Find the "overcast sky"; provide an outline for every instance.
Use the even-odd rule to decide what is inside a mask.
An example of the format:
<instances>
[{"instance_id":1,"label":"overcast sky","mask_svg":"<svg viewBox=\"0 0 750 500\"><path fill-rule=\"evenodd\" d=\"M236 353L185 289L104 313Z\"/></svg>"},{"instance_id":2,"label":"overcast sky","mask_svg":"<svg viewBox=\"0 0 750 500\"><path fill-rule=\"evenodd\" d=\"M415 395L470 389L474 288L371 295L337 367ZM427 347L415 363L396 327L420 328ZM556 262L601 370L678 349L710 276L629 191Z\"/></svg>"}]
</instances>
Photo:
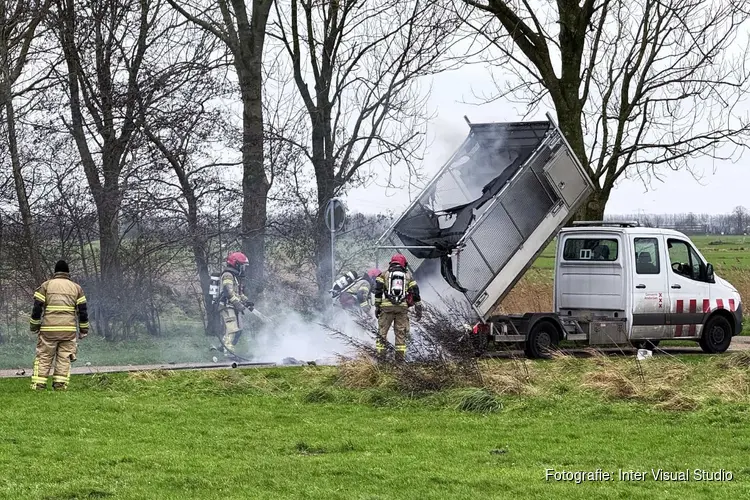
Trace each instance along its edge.
<instances>
[{"instance_id":1,"label":"overcast sky","mask_svg":"<svg viewBox=\"0 0 750 500\"><path fill-rule=\"evenodd\" d=\"M718 214L730 212L737 204L750 208L750 170L746 167L750 159L750 154L746 154L738 163L724 162L707 159L695 160L694 172L703 176L699 181L687 171L665 171L662 175L664 182L654 180L648 191L640 179L621 179L614 189L606 210L606 214L634 214L641 208L647 213L679 213L688 212ZM471 122L490 122L519 121L524 110L519 105L502 102L480 105L464 104L477 101L473 93L491 93L494 87L488 72L479 66L463 67L460 71L438 75L434 78L429 106L435 117L428 126L427 139L431 145L426 152L423 168L429 178L441 167L467 136L469 129L463 117L467 116ZM390 210L400 214L418 193L380 187L386 182L384 174L379 181L365 189L355 189L344 199L351 210L369 213L380 213ZM544 119L544 109L534 119Z\"/></svg>"}]
</instances>

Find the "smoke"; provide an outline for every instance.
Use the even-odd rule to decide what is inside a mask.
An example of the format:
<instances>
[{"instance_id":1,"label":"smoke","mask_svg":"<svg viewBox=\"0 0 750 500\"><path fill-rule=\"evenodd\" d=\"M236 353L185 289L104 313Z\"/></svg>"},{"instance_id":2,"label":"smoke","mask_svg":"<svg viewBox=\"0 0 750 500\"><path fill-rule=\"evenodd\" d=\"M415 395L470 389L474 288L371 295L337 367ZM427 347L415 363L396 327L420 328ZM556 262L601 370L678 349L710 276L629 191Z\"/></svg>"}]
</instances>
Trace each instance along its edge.
<instances>
[{"instance_id":1,"label":"smoke","mask_svg":"<svg viewBox=\"0 0 750 500\"><path fill-rule=\"evenodd\" d=\"M330 332L337 331L350 337L364 342L371 341L371 335L358 325L355 319L342 309L335 309L327 313L309 316L303 315L291 309L287 309L270 316L265 323L252 320L253 325L247 328L250 357L251 361L283 363L288 362L288 358L301 361L315 361L319 364L333 364L338 356L353 355L352 347Z\"/></svg>"},{"instance_id":2,"label":"smoke","mask_svg":"<svg viewBox=\"0 0 750 500\"><path fill-rule=\"evenodd\" d=\"M440 272L440 259L426 259L413 274L418 284L422 300L437 307L454 303L462 303L466 302L465 296L460 292L449 285L442 276Z\"/></svg>"}]
</instances>

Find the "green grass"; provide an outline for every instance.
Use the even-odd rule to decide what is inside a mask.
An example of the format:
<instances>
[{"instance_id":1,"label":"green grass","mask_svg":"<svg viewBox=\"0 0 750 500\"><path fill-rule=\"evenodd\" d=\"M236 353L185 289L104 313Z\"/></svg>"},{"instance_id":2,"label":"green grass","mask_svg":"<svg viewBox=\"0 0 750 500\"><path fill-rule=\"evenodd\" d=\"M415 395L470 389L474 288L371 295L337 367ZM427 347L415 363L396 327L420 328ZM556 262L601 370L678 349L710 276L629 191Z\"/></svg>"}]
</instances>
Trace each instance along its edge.
<instances>
[{"instance_id":1,"label":"green grass","mask_svg":"<svg viewBox=\"0 0 750 500\"><path fill-rule=\"evenodd\" d=\"M549 388L554 391L537 396L492 397L489 407L475 391L458 389L410 398L390 389L348 390L333 383L335 368L300 368L163 374L74 376L68 393L30 392L27 380L0 380L0 417L4 425L0 443L0 497L12 499L275 498L365 499L522 498L621 498L626 499L743 498L750 489L747 455L750 447L750 403L711 401L695 411L663 411L641 402L612 401L590 391L579 390L564 379ZM575 471L648 470L644 482L546 482L545 469ZM651 467L672 471L688 469L729 470L735 480L723 483L684 482L660 483L650 477Z\"/></svg>"},{"instance_id":2,"label":"green grass","mask_svg":"<svg viewBox=\"0 0 750 500\"><path fill-rule=\"evenodd\" d=\"M119 365L128 365L194 362L209 362L216 353L209 350L210 346L218 343L214 337L205 336L200 322L184 321L174 321L164 327L164 336L154 337L142 333L135 339L108 341L97 335L92 335L79 342L78 359L73 366L84 366L87 362L94 366ZM36 335L29 335L25 337L15 337L12 342L0 344L0 369L6 369L22 367L27 368L32 364L36 342ZM243 345L248 339L246 335L241 341Z\"/></svg>"}]
</instances>

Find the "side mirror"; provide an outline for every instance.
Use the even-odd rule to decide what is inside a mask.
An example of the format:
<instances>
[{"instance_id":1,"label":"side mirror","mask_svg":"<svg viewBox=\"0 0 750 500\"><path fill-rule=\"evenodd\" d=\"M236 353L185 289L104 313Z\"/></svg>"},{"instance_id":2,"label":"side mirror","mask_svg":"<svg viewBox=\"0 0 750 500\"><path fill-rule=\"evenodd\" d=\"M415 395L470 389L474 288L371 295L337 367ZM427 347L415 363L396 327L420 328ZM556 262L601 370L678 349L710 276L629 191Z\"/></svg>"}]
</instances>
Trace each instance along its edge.
<instances>
[{"instance_id":1,"label":"side mirror","mask_svg":"<svg viewBox=\"0 0 750 500\"><path fill-rule=\"evenodd\" d=\"M714 269L711 263L707 263L706 266L706 278L709 283L714 283L715 281Z\"/></svg>"}]
</instances>

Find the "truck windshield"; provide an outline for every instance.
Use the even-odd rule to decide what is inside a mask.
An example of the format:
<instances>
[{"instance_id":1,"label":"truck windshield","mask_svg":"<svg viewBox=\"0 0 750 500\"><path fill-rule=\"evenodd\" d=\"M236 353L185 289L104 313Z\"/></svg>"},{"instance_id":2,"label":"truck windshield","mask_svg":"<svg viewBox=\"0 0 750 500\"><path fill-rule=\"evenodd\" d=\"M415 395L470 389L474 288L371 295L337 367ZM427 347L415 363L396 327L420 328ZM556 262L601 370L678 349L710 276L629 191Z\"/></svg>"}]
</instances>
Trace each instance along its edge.
<instances>
[{"instance_id":1,"label":"truck windshield","mask_svg":"<svg viewBox=\"0 0 750 500\"><path fill-rule=\"evenodd\" d=\"M567 261L613 261L617 260L618 254L618 243L616 239L594 238L569 238L565 240L563 252L563 259Z\"/></svg>"}]
</instances>

